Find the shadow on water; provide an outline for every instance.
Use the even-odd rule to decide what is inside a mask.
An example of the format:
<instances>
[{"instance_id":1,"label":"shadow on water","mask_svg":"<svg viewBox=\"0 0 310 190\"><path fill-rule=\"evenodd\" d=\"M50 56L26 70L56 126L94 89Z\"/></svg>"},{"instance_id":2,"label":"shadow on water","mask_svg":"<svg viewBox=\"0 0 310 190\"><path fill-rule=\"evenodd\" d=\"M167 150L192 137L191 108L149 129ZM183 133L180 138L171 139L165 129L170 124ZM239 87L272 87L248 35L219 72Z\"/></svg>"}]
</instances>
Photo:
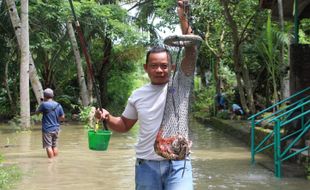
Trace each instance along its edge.
<instances>
[{"instance_id":1,"label":"shadow on water","mask_svg":"<svg viewBox=\"0 0 310 190\"><path fill-rule=\"evenodd\" d=\"M129 190L134 189L134 164L135 160L134 145L136 141L136 136L137 128L126 134L113 133L110 142L109 147L107 151L92 151L88 149L87 131L80 125L71 125L67 124L62 127L59 144L60 153L56 160L50 161L47 159L45 151L42 149L41 138L41 131L38 125L33 131L14 133L16 132L7 130L8 126L0 126L0 151L6 158L5 164L17 164L21 167L23 174L22 180L16 186L15 190L83 190L87 189L92 190L106 189ZM250 153L248 148L242 142L215 130L211 127L192 121L190 135L193 141L192 158L194 180L195 190L217 189L275 190L286 189L284 190L303 189L309 189L310 182L304 179L296 178L287 178L280 180L273 177L273 173L258 165L254 166L250 166ZM259 155L257 160L262 161L269 158ZM3 147L8 144L15 146ZM5 133L2 131L5 127Z\"/></svg>"}]
</instances>

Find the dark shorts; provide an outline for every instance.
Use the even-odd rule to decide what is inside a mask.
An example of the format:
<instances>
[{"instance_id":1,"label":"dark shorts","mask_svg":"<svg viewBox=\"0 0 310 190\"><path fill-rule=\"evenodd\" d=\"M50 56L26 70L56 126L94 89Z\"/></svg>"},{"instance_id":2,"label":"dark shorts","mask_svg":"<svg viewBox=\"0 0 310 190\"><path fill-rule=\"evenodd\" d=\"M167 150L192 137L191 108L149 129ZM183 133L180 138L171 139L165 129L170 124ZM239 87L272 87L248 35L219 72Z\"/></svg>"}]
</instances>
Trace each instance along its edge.
<instances>
[{"instance_id":1,"label":"dark shorts","mask_svg":"<svg viewBox=\"0 0 310 190\"><path fill-rule=\"evenodd\" d=\"M43 148L56 147L57 147L58 138L59 134L59 131L55 131L51 132L43 132L42 134L42 138Z\"/></svg>"}]
</instances>

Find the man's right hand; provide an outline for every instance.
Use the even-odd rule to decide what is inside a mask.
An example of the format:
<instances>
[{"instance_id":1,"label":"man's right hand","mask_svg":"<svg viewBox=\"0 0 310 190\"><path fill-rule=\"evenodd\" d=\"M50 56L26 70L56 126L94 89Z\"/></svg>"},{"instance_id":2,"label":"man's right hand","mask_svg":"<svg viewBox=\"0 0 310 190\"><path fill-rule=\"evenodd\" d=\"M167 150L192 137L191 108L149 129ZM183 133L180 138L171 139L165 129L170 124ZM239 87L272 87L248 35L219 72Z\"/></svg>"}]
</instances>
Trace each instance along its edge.
<instances>
[{"instance_id":1,"label":"man's right hand","mask_svg":"<svg viewBox=\"0 0 310 190\"><path fill-rule=\"evenodd\" d=\"M180 19L186 19L186 14L190 13L189 12L189 1L187 0L177 0L178 7L177 9L178 15Z\"/></svg>"},{"instance_id":2,"label":"man's right hand","mask_svg":"<svg viewBox=\"0 0 310 190\"><path fill-rule=\"evenodd\" d=\"M192 34L193 31L192 30L190 26L188 21L189 7L189 1L187 0L177 0L178 8L177 6L177 11L181 26L182 34Z\"/></svg>"},{"instance_id":3,"label":"man's right hand","mask_svg":"<svg viewBox=\"0 0 310 190\"><path fill-rule=\"evenodd\" d=\"M102 109L98 108L95 113L95 118L100 119L98 120L102 120L103 118L103 120L108 119L108 118L110 114L108 111L102 108L100 108Z\"/></svg>"}]
</instances>

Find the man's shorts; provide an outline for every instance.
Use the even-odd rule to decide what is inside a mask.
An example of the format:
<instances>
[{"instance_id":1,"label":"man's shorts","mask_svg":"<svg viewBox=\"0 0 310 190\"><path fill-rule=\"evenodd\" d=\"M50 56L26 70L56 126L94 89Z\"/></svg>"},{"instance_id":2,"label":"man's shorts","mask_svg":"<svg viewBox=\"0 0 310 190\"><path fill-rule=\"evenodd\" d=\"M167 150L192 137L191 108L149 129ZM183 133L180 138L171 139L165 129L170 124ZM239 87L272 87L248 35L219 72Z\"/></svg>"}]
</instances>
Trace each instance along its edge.
<instances>
[{"instance_id":1,"label":"man's shorts","mask_svg":"<svg viewBox=\"0 0 310 190\"><path fill-rule=\"evenodd\" d=\"M59 134L59 131L55 131L51 132L43 132L42 134L42 138L43 148L56 147L57 147L58 138Z\"/></svg>"}]
</instances>

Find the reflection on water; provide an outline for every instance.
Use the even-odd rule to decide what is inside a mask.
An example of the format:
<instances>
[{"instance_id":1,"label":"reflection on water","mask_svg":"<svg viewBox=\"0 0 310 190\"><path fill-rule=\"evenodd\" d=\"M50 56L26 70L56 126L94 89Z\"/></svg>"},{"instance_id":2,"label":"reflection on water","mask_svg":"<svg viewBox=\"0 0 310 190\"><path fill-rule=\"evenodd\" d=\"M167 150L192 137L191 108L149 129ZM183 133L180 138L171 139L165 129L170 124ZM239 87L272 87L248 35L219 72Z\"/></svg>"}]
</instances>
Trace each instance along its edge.
<instances>
[{"instance_id":1,"label":"reflection on water","mask_svg":"<svg viewBox=\"0 0 310 190\"><path fill-rule=\"evenodd\" d=\"M107 151L92 151L88 149L87 132L81 125L71 125L65 124L62 128L60 136L59 146L60 154L55 160L51 161L47 159L45 151L42 149L41 138L41 132L38 127L30 132L26 132L16 133L7 129L9 126L0 126L0 152L5 156L7 164L18 164L21 168L24 174L22 179L16 186L16 190L86 190L108 189L117 190L129 190L134 189L134 163L135 159L134 150L134 146L136 139L136 129L126 134L113 133L110 142L109 147ZM242 143L208 127L200 124L193 121L191 125L191 137L193 141L192 159L195 190L217 189L275 190L279 190L283 189L287 190L300 189L309 189L310 182L303 179L290 178L279 180L273 177L273 173L257 165L253 167L250 164L250 153L248 148ZM256 160L269 159L262 156Z\"/></svg>"}]
</instances>

